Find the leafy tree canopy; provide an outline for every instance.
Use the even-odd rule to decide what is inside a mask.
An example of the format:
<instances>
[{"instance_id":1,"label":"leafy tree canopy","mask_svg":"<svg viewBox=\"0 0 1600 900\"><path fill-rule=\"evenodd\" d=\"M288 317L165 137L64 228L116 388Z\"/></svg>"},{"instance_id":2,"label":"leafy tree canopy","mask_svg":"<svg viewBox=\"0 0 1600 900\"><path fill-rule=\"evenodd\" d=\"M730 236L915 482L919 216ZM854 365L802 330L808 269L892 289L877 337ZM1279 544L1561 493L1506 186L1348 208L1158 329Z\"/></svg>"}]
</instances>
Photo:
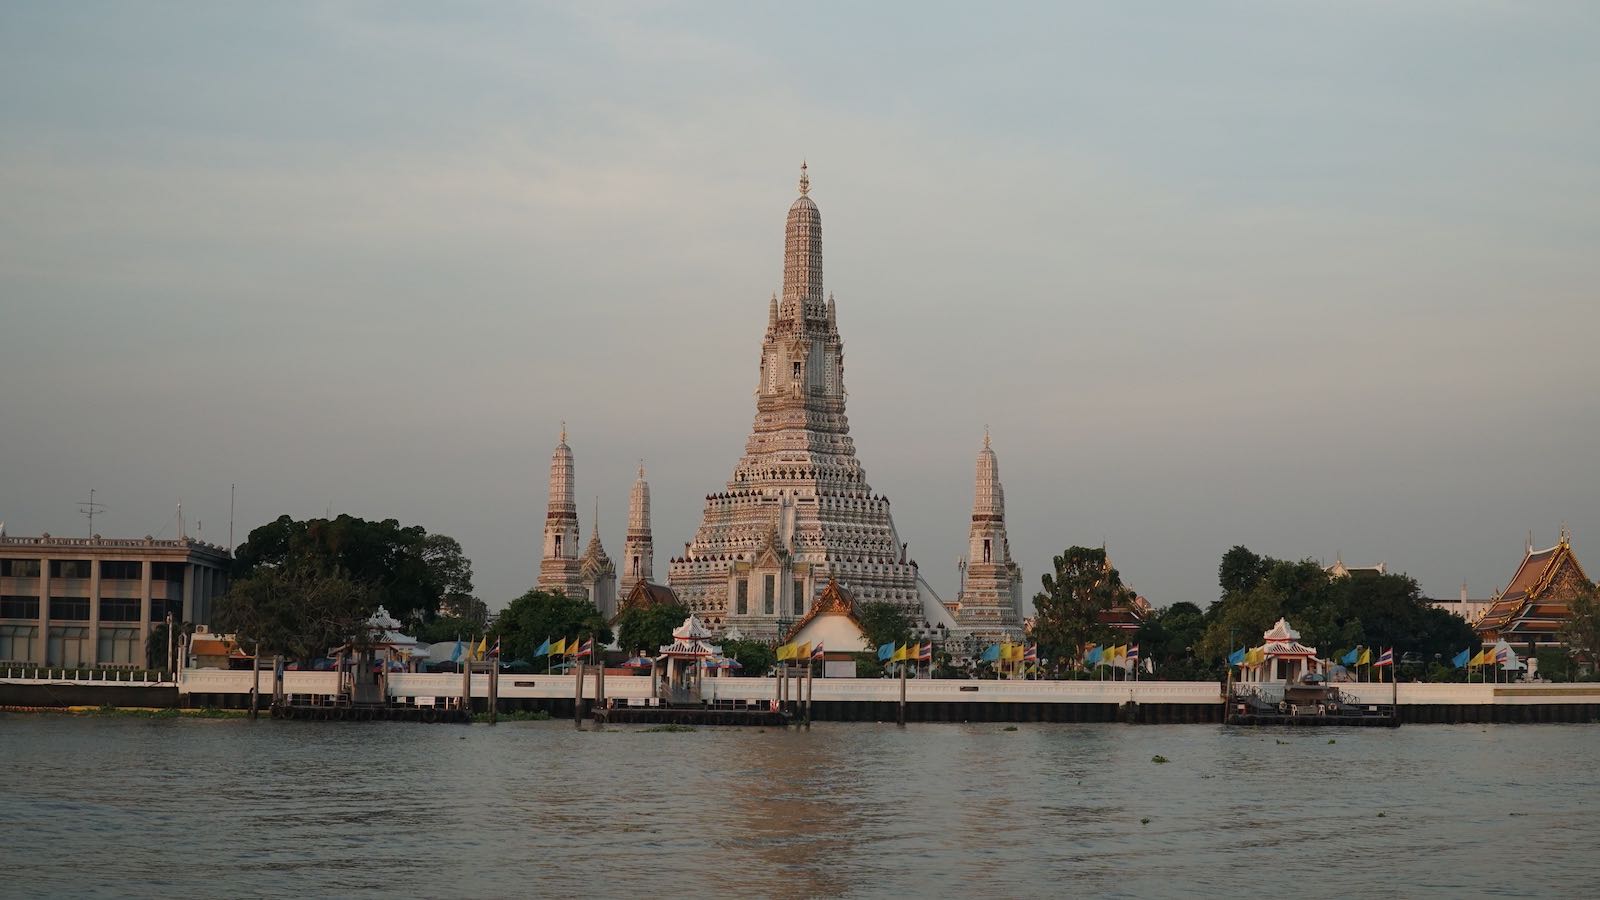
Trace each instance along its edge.
<instances>
[{"instance_id":1,"label":"leafy tree canopy","mask_svg":"<svg viewBox=\"0 0 1600 900\"><path fill-rule=\"evenodd\" d=\"M1053 571L1042 576L1043 590L1033 598L1036 614L1033 635L1049 655L1075 659L1083 646L1090 641L1104 642L1110 639L1110 629L1100 621L1102 614L1119 605L1130 605L1134 598L1133 592L1122 583L1118 571L1110 567L1104 549L1073 546L1053 559Z\"/></svg>"},{"instance_id":2,"label":"leafy tree canopy","mask_svg":"<svg viewBox=\"0 0 1600 900\"><path fill-rule=\"evenodd\" d=\"M1258 645L1262 634L1280 617L1286 618L1302 634L1302 641L1328 657L1359 645L1448 657L1477 642L1469 626L1460 618L1430 605L1413 579L1404 575L1361 572L1334 579L1315 560L1287 561L1258 556L1240 546L1225 553L1218 577L1224 596L1206 613L1207 627L1195 650L1202 659L1215 660L1240 647Z\"/></svg>"},{"instance_id":3,"label":"leafy tree canopy","mask_svg":"<svg viewBox=\"0 0 1600 900\"><path fill-rule=\"evenodd\" d=\"M496 621L492 632L502 639L502 659L531 659L534 650L547 639L594 637L597 644L610 644L613 634L598 609L588 599L570 598L559 592L551 593L531 589L510 603Z\"/></svg>"},{"instance_id":4,"label":"leafy tree canopy","mask_svg":"<svg viewBox=\"0 0 1600 900\"><path fill-rule=\"evenodd\" d=\"M235 633L243 648L259 647L262 655L281 655L304 662L323 656L331 648L346 644L369 648L376 634L368 622L378 604L375 588L351 578L341 570L321 571L311 568L263 568L234 582L227 594L218 600L216 619L222 630Z\"/></svg>"},{"instance_id":5,"label":"leafy tree canopy","mask_svg":"<svg viewBox=\"0 0 1600 900\"><path fill-rule=\"evenodd\" d=\"M295 520L286 515L251 531L246 541L235 550L234 579L245 579L265 569L308 570L325 573L340 571L345 579L372 587L376 600L393 616L414 629L440 616L460 618L481 628L486 615L485 605L473 595L471 565L458 542L447 535L429 534L420 526L402 526L395 520L370 521L343 514L333 519Z\"/></svg>"},{"instance_id":6,"label":"leafy tree canopy","mask_svg":"<svg viewBox=\"0 0 1600 900\"><path fill-rule=\"evenodd\" d=\"M859 616L863 630L870 646L874 648L886 643L904 644L909 642L911 633L911 623L902 608L897 605L882 601L873 601L862 604L859 609Z\"/></svg>"},{"instance_id":7,"label":"leafy tree canopy","mask_svg":"<svg viewBox=\"0 0 1600 900\"><path fill-rule=\"evenodd\" d=\"M1571 654L1592 672L1600 669L1600 599L1595 588L1587 588L1570 600L1570 617L1564 625L1561 636L1570 649Z\"/></svg>"},{"instance_id":8,"label":"leafy tree canopy","mask_svg":"<svg viewBox=\"0 0 1600 900\"><path fill-rule=\"evenodd\" d=\"M617 622L618 641L621 649L630 654L642 651L644 655L653 657L661 646L672 643L672 631L684 622L689 613L681 603L667 601L643 604L627 607L620 615Z\"/></svg>"},{"instance_id":9,"label":"leafy tree canopy","mask_svg":"<svg viewBox=\"0 0 1600 900\"><path fill-rule=\"evenodd\" d=\"M739 662L742 667L737 674L745 676L756 677L764 675L775 663L775 653L772 647L759 641L741 640L725 640L722 644L724 655Z\"/></svg>"}]
</instances>

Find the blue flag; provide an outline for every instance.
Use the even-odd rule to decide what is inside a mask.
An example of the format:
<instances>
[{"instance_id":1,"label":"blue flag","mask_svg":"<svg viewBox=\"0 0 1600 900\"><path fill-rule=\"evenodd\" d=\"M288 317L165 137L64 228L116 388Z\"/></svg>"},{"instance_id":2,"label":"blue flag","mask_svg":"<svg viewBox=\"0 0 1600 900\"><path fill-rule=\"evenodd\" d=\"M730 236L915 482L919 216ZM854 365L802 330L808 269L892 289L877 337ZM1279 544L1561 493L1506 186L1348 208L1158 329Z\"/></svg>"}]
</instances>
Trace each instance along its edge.
<instances>
[{"instance_id":1,"label":"blue flag","mask_svg":"<svg viewBox=\"0 0 1600 900\"><path fill-rule=\"evenodd\" d=\"M1353 649L1341 658L1341 663L1347 666L1356 664L1359 657L1357 649Z\"/></svg>"},{"instance_id":2,"label":"blue flag","mask_svg":"<svg viewBox=\"0 0 1600 900\"><path fill-rule=\"evenodd\" d=\"M1001 649L999 644L992 644L981 653L980 661L989 662L994 662L999 661L1000 657Z\"/></svg>"},{"instance_id":3,"label":"blue flag","mask_svg":"<svg viewBox=\"0 0 1600 900\"><path fill-rule=\"evenodd\" d=\"M548 638L534 651L533 656L537 657L542 656L549 656L550 642Z\"/></svg>"},{"instance_id":4,"label":"blue flag","mask_svg":"<svg viewBox=\"0 0 1600 900\"><path fill-rule=\"evenodd\" d=\"M463 654L464 650L462 641L459 638L454 645L450 659L451 662L459 662Z\"/></svg>"},{"instance_id":5,"label":"blue flag","mask_svg":"<svg viewBox=\"0 0 1600 900\"><path fill-rule=\"evenodd\" d=\"M1470 648L1467 650L1463 650L1452 659L1453 666L1456 668L1466 668L1471 655Z\"/></svg>"},{"instance_id":6,"label":"blue flag","mask_svg":"<svg viewBox=\"0 0 1600 900\"><path fill-rule=\"evenodd\" d=\"M1244 662L1247 652L1247 648L1241 648L1228 656L1227 661L1229 665L1239 665Z\"/></svg>"},{"instance_id":7,"label":"blue flag","mask_svg":"<svg viewBox=\"0 0 1600 900\"><path fill-rule=\"evenodd\" d=\"M1096 646L1085 656L1085 664L1089 666L1097 665L1102 661L1104 653L1104 648Z\"/></svg>"},{"instance_id":8,"label":"blue flag","mask_svg":"<svg viewBox=\"0 0 1600 900\"><path fill-rule=\"evenodd\" d=\"M877 652L877 657L879 661L887 661L892 657L896 648L892 641L878 647Z\"/></svg>"}]
</instances>

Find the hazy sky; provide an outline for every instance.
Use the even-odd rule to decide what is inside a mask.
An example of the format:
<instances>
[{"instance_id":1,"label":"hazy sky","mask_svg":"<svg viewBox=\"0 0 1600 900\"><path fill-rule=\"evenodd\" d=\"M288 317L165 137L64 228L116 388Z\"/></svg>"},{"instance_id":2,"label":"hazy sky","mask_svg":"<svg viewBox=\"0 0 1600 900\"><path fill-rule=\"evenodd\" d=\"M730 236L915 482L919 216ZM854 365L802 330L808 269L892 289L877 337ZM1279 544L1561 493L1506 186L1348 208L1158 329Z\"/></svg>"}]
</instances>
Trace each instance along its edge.
<instances>
[{"instance_id":1,"label":"hazy sky","mask_svg":"<svg viewBox=\"0 0 1600 900\"><path fill-rule=\"evenodd\" d=\"M825 285L837 295L853 435L873 489L890 496L900 533L936 590L951 597L972 503L974 457L989 423L1007 491L1010 537L1031 594L1054 552L1105 541L1124 577L1156 604L1214 599L1218 556L1236 542L1276 556L1391 564L1437 595L1487 594L1511 575L1529 528L1547 545L1565 520L1600 572L1600 361L1600 5L1442 2L877 6L817 3L683 5L3 3L0 16L0 515L12 534L85 532L74 503L96 487L106 535L171 534L178 499L208 540L226 539L229 482L238 482L237 535L280 514L394 517L460 538L492 608L532 585L537 568L550 450L568 421L585 536L598 495L605 544L619 554L635 460L645 458L653 490L658 577L696 528L705 493L723 489L751 424L768 295L781 284L782 227L803 156L824 221Z\"/></svg>"}]
</instances>

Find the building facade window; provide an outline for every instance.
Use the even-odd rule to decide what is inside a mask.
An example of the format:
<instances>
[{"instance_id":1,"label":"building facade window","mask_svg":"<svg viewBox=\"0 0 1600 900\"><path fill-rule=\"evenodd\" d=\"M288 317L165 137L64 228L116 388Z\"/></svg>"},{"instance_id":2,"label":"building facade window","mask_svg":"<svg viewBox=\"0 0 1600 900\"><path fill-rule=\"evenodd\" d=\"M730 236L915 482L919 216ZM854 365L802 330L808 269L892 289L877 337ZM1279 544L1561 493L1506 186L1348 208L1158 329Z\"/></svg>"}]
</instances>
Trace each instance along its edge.
<instances>
[{"instance_id":1,"label":"building facade window","mask_svg":"<svg viewBox=\"0 0 1600 900\"><path fill-rule=\"evenodd\" d=\"M137 561L102 561L100 567L102 580L142 580L142 563Z\"/></svg>"},{"instance_id":2,"label":"building facade window","mask_svg":"<svg viewBox=\"0 0 1600 900\"><path fill-rule=\"evenodd\" d=\"M0 625L0 662L11 662L20 663L37 662L33 649L37 631L37 625Z\"/></svg>"},{"instance_id":3,"label":"building facade window","mask_svg":"<svg viewBox=\"0 0 1600 900\"><path fill-rule=\"evenodd\" d=\"M52 666L79 667L87 664L88 658L87 636L88 628L79 626L56 626L50 628L47 641L46 664Z\"/></svg>"},{"instance_id":4,"label":"building facade window","mask_svg":"<svg viewBox=\"0 0 1600 900\"><path fill-rule=\"evenodd\" d=\"M164 622L169 612L170 612L175 622L183 622L183 604L181 599L164 600L160 599L152 599L151 608L151 622Z\"/></svg>"},{"instance_id":5,"label":"building facade window","mask_svg":"<svg viewBox=\"0 0 1600 900\"><path fill-rule=\"evenodd\" d=\"M35 559L0 559L0 577L38 578L40 572L40 561Z\"/></svg>"},{"instance_id":6,"label":"building facade window","mask_svg":"<svg viewBox=\"0 0 1600 900\"><path fill-rule=\"evenodd\" d=\"M16 595L0 596L0 619L37 619L39 612L39 600L38 596Z\"/></svg>"},{"instance_id":7,"label":"building facade window","mask_svg":"<svg viewBox=\"0 0 1600 900\"><path fill-rule=\"evenodd\" d=\"M776 576L772 574L763 575L763 614L768 615L774 615L775 609Z\"/></svg>"},{"instance_id":8,"label":"building facade window","mask_svg":"<svg viewBox=\"0 0 1600 900\"><path fill-rule=\"evenodd\" d=\"M103 597L99 599L100 621L117 622L138 622L140 617L141 600L137 598Z\"/></svg>"},{"instance_id":9,"label":"building facade window","mask_svg":"<svg viewBox=\"0 0 1600 900\"><path fill-rule=\"evenodd\" d=\"M639 576L640 564L640 556L634 555L631 559L631 575L635 577Z\"/></svg>"},{"instance_id":10,"label":"building facade window","mask_svg":"<svg viewBox=\"0 0 1600 900\"><path fill-rule=\"evenodd\" d=\"M100 665L129 666L141 665L144 661L139 653L138 630L133 628L102 628L99 632L96 661Z\"/></svg>"},{"instance_id":11,"label":"building facade window","mask_svg":"<svg viewBox=\"0 0 1600 900\"><path fill-rule=\"evenodd\" d=\"M563 536L559 534L554 536L554 548L553 557L558 558L562 556L563 544Z\"/></svg>"},{"instance_id":12,"label":"building facade window","mask_svg":"<svg viewBox=\"0 0 1600 900\"><path fill-rule=\"evenodd\" d=\"M804 581L796 578L793 582L793 611L794 615L799 616L804 614L806 607L806 599L804 587Z\"/></svg>"},{"instance_id":13,"label":"building facade window","mask_svg":"<svg viewBox=\"0 0 1600 900\"><path fill-rule=\"evenodd\" d=\"M744 615L748 614L749 604L749 583L748 579L739 579L737 583L736 610L736 614L740 615Z\"/></svg>"},{"instance_id":14,"label":"building facade window","mask_svg":"<svg viewBox=\"0 0 1600 900\"><path fill-rule=\"evenodd\" d=\"M992 560L992 544L991 539L983 539L982 556L982 561L989 564Z\"/></svg>"},{"instance_id":15,"label":"building facade window","mask_svg":"<svg viewBox=\"0 0 1600 900\"><path fill-rule=\"evenodd\" d=\"M89 599L85 597L51 597L49 603L49 616L52 620L73 621L87 621L89 617Z\"/></svg>"},{"instance_id":16,"label":"building facade window","mask_svg":"<svg viewBox=\"0 0 1600 900\"><path fill-rule=\"evenodd\" d=\"M156 581L177 582L183 582L185 563L161 562L153 562L152 567L152 580Z\"/></svg>"},{"instance_id":17,"label":"building facade window","mask_svg":"<svg viewBox=\"0 0 1600 900\"><path fill-rule=\"evenodd\" d=\"M50 573L52 578L87 579L91 577L90 573L91 565L89 560L51 560Z\"/></svg>"}]
</instances>

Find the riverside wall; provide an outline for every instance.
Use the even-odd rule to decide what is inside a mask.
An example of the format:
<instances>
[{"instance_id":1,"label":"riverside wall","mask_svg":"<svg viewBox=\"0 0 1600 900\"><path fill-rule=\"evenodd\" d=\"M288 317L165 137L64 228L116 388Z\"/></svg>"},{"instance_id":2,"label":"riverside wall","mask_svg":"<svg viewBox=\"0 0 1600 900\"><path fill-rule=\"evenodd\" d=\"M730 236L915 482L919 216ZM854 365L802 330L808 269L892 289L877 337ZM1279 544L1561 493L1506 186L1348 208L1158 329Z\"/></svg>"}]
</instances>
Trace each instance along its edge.
<instances>
[{"instance_id":1,"label":"riverside wall","mask_svg":"<svg viewBox=\"0 0 1600 900\"><path fill-rule=\"evenodd\" d=\"M1214 682L984 681L950 679L916 679L905 682L907 721L1220 723L1223 709L1222 686ZM1402 722L1413 724L1495 722L1600 722L1600 683L1536 684L1363 683L1340 686L1348 702L1375 705L1397 704ZM249 671L190 669L179 674L175 683L129 683L5 677L0 671L0 706L139 706L248 707L253 678ZM902 683L893 679L818 679L811 686L813 718L824 721L896 721ZM578 687L572 674L502 673L497 689L500 710L542 709L556 716L571 717ZM462 675L395 673L388 677L388 694L394 702L411 705L443 705L461 698ZM778 678L712 677L703 681L702 698L714 704L766 704L778 698ZM284 693L304 700L335 694L338 676L330 672L286 672ZM611 674L605 680L607 701L620 705L645 705L651 697L651 678ZM490 676L476 673L469 679L472 706L486 708ZM270 702L271 676L261 673L262 706ZM585 680L585 699L592 705L596 686L592 673ZM804 697L804 689L793 679L788 697Z\"/></svg>"}]
</instances>

